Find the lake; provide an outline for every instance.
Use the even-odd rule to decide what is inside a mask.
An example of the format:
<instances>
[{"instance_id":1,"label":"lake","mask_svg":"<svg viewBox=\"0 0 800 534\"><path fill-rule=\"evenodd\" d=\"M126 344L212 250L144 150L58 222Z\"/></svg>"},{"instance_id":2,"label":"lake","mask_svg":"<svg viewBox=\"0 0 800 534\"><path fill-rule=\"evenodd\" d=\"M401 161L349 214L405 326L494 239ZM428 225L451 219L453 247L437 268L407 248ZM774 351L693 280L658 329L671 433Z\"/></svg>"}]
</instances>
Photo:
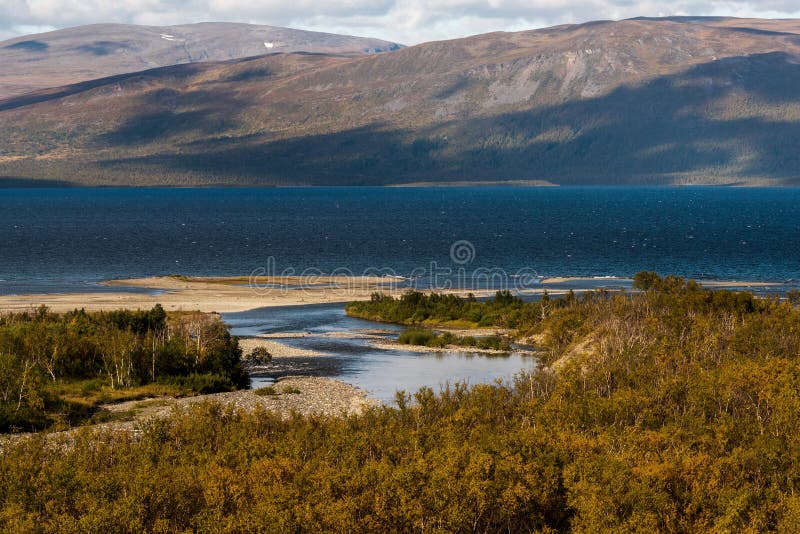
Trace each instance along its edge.
<instances>
[{"instance_id":1,"label":"lake","mask_svg":"<svg viewBox=\"0 0 800 534\"><path fill-rule=\"evenodd\" d=\"M517 188L511 187L391 188L340 188L36 189L0 189L0 294L104 289L96 282L113 278L179 273L189 275L242 275L272 267L275 271L374 272L427 276L433 272L500 268L510 273L524 270L546 276L628 276L645 269L700 278L794 281L800 269L800 188L634 187ZM451 254L454 243L468 243L468 255L454 262Z\"/></svg>"}]
</instances>

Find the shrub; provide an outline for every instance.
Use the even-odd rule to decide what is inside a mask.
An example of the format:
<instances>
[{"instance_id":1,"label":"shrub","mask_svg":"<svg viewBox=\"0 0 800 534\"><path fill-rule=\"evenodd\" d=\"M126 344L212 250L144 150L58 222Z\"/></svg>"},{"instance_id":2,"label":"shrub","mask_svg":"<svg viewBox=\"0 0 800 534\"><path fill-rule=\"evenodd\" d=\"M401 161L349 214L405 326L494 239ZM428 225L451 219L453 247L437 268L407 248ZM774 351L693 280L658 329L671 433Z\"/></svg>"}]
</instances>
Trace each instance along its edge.
<instances>
[{"instance_id":1,"label":"shrub","mask_svg":"<svg viewBox=\"0 0 800 534\"><path fill-rule=\"evenodd\" d=\"M433 341L437 339L437 335L433 332L429 330L415 329L409 329L404 331L399 335L398 340L400 344L424 346L429 346Z\"/></svg>"},{"instance_id":2,"label":"shrub","mask_svg":"<svg viewBox=\"0 0 800 534\"><path fill-rule=\"evenodd\" d=\"M228 377L210 373L202 374L193 373L187 376L180 376L164 378L159 380L160 383L174 385L203 394L233 391L237 388Z\"/></svg>"},{"instance_id":3,"label":"shrub","mask_svg":"<svg viewBox=\"0 0 800 534\"><path fill-rule=\"evenodd\" d=\"M272 358L271 353L264 347L259 346L255 348L249 353L245 357L245 361L250 365L264 365L270 362Z\"/></svg>"}]
</instances>

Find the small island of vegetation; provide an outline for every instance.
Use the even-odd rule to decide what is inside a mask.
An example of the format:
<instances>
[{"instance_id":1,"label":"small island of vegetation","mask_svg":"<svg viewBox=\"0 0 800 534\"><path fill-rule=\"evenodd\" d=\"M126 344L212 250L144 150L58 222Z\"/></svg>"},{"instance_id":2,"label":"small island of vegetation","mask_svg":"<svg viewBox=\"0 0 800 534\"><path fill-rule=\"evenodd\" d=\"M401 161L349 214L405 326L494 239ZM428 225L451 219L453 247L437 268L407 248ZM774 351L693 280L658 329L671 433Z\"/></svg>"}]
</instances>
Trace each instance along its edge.
<instances>
[{"instance_id":1,"label":"small island of vegetation","mask_svg":"<svg viewBox=\"0 0 800 534\"><path fill-rule=\"evenodd\" d=\"M353 302L346 306L347 315L368 320L401 324L413 326L470 328L485 327L506 327L508 323L508 314L521 307L522 301L507 291L497 292L494 299L487 301L479 301L471 294L464 298L456 295L435 293L427 294L417 291L410 291L398 298L378 292L373 293L370 300Z\"/></svg>"},{"instance_id":2,"label":"small island of vegetation","mask_svg":"<svg viewBox=\"0 0 800 534\"><path fill-rule=\"evenodd\" d=\"M501 336L496 335L475 337L477 336L458 336L450 332L438 333L434 331L426 329L412 328L403 331L398 337L398 343L408 345L424 346L431 348L460 347L481 349L482 350L501 351L507 351L511 350L511 346L508 340Z\"/></svg>"}]
</instances>

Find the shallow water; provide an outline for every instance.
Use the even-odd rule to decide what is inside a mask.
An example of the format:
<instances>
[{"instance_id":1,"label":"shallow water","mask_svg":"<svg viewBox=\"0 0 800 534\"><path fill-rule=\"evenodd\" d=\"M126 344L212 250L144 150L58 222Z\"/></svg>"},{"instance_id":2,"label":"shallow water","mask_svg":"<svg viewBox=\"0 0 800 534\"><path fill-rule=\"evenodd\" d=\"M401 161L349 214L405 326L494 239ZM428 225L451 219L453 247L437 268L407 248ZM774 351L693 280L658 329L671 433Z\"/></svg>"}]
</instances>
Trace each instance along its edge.
<instances>
[{"instance_id":1,"label":"shallow water","mask_svg":"<svg viewBox=\"0 0 800 534\"><path fill-rule=\"evenodd\" d=\"M412 393L425 386L438 390L445 385L463 382L469 384L490 383L496 380L512 380L515 374L536 364L536 359L515 352L507 356L491 356L466 352L446 353L422 353L374 348L366 339L339 337L317 337L322 334L351 332L355 335L364 330L387 330L399 333L401 327L346 317L342 304L267 308L238 313L223 314L223 319L231 326L233 335L250 336L262 333L291 332L305 332L313 335L308 337L276 339L281 342L298 348L311 349L325 353L325 357L276 358L271 365L271 371L253 378L253 388L273 383L276 378L300 374L335 378L352 384L364 390L372 397L391 404L398 389Z\"/></svg>"}]
</instances>

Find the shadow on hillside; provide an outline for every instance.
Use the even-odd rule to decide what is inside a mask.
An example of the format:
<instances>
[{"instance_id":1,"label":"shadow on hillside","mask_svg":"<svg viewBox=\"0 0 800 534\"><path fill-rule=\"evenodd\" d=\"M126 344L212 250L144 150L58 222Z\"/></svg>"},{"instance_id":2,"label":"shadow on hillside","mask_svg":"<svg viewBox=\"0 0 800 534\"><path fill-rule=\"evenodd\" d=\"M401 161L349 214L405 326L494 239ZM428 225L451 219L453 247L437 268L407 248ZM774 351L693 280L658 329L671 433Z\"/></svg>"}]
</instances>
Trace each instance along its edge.
<instances>
[{"instance_id":1,"label":"shadow on hillside","mask_svg":"<svg viewBox=\"0 0 800 534\"><path fill-rule=\"evenodd\" d=\"M26 40L2 47L10 50L20 50L28 52L46 52L49 48L49 44L41 41L33 40Z\"/></svg>"},{"instance_id":2,"label":"shadow on hillside","mask_svg":"<svg viewBox=\"0 0 800 534\"><path fill-rule=\"evenodd\" d=\"M680 74L659 78L639 86L618 88L607 95L511 113L438 124L413 132L379 124L344 131L285 140L253 137L235 142L212 139L186 147L185 154L165 153L153 156L103 162L106 167L134 166L197 174L222 183L386 184L413 181L460 180L544 179L564 184L599 183L672 183L676 175L719 176L735 182L758 178L770 179L773 183L796 183L800 177L800 123L781 118L799 105L800 67L787 53L772 53L730 58L696 66ZM206 132L205 117L184 117Z\"/></svg>"},{"instance_id":3,"label":"shadow on hillside","mask_svg":"<svg viewBox=\"0 0 800 534\"><path fill-rule=\"evenodd\" d=\"M800 66L786 54L774 53L742 58L730 58L701 65L675 76L663 77L637 87L622 87L602 97L566 103L562 105L471 121L466 131L471 138L457 154L467 167L495 169L505 177L515 169L525 169L542 178L551 177L562 183L581 183L600 178L607 183L621 183L666 175L714 172L721 176L735 176L744 180L759 177L795 182L800 175L800 122L782 119L800 103L796 89L800 80ZM525 147L504 147L502 141L521 138L529 141ZM572 132L566 139L553 140L553 132ZM735 104L724 106L725 99L738 99Z\"/></svg>"},{"instance_id":4,"label":"shadow on hillside","mask_svg":"<svg viewBox=\"0 0 800 534\"><path fill-rule=\"evenodd\" d=\"M197 74L205 67L195 64L185 64L173 66L163 67L132 73L123 74L81 82L65 86L33 92L0 100L0 111L4 111L55 100L117 83L128 83L145 81L151 78L155 80L162 79L165 73L174 78L185 78Z\"/></svg>"},{"instance_id":5,"label":"shadow on hillside","mask_svg":"<svg viewBox=\"0 0 800 534\"><path fill-rule=\"evenodd\" d=\"M225 130L234 125L235 117L230 110L240 108L240 104L232 94L224 94L202 90L196 90L185 92L165 88L142 94L136 101L136 106L144 111L140 114L132 116L115 130L99 136L98 140L101 145L133 145L153 142L163 138L188 132L194 132L209 136Z\"/></svg>"},{"instance_id":6,"label":"shadow on hillside","mask_svg":"<svg viewBox=\"0 0 800 534\"><path fill-rule=\"evenodd\" d=\"M395 182L397 177L411 174L438 164L425 150L409 150L405 143L407 132L382 130L379 124L334 134L318 135L279 141L265 141L263 136L253 136L243 139L232 139L192 145L192 154L179 155L167 154L103 162L109 168L132 166L192 173L222 183L251 183L329 185L341 184L364 185L388 184Z\"/></svg>"},{"instance_id":7,"label":"shadow on hillside","mask_svg":"<svg viewBox=\"0 0 800 534\"><path fill-rule=\"evenodd\" d=\"M77 49L83 52L97 56L105 56L122 51L131 50L133 47L127 43L111 41L95 41L92 43L78 46Z\"/></svg>"}]
</instances>

